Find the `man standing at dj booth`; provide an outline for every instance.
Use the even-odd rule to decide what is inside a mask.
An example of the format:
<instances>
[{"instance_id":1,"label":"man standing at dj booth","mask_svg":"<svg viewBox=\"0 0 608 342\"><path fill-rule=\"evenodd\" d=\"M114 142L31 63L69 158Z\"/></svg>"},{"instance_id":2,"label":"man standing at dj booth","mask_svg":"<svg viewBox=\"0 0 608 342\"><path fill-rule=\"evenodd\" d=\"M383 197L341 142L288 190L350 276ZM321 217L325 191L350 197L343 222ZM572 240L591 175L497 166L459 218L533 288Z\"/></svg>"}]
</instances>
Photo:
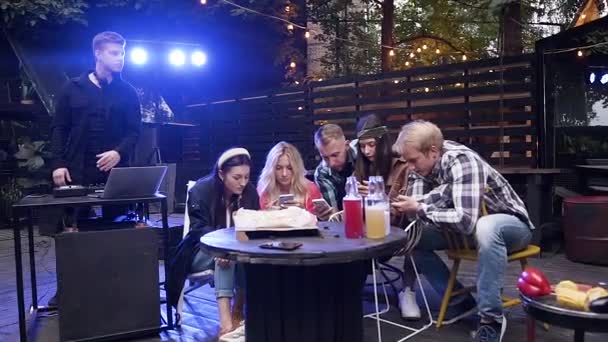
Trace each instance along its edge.
<instances>
[{"instance_id":1,"label":"man standing at dj booth","mask_svg":"<svg viewBox=\"0 0 608 342\"><path fill-rule=\"evenodd\" d=\"M125 48L125 40L120 34L108 31L97 34L93 39L92 48L95 59L95 69L84 73L80 76L69 80L63 87L57 100L55 113L51 127L51 150L53 154L52 177L55 186L74 185L88 185L105 183L111 169L117 166L128 166L140 133L141 125L141 111L139 99L134 88L122 79L120 74L124 66ZM47 219L48 224L40 223L40 234L54 235L62 231L78 231L76 218L88 212L67 208L57 226ZM104 218L125 214L104 208ZM48 304L52 307L57 305L57 295L50 299ZM112 213L107 215L106 210Z\"/></svg>"},{"instance_id":2,"label":"man standing at dj booth","mask_svg":"<svg viewBox=\"0 0 608 342\"><path fill-rule=\"evenodd\" d=\"M121 78L120 73L124 67L125 40L120 34L113 32L103 32L96 35L91 43L95 59L95 70L86 72L76 78L69 80L64 86L58 99L52 125L51 140L51 147L54 157L52 178L56 186L71 184L87 185L105 183L109 172L114 166L127 166L140 132L141 122L141 113L139 100L135 89Z\"/></svg>"}]
</instances>

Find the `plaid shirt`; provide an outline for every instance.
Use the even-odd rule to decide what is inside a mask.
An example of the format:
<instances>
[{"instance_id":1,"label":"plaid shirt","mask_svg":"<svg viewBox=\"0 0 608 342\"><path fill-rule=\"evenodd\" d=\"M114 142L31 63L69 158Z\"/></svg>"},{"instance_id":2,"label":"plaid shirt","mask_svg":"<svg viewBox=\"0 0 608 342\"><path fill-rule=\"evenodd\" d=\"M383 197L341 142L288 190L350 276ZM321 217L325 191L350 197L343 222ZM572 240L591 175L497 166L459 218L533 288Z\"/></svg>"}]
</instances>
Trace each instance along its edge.
<instances>
[{"instance_id":1,"label":"plaid shirt","mask_svg":"<svg viewBox=\"0 0 608 342\"><path fill-rule=\"evenodd\" d=\"M504 177L487 163L476 153L467 147L452 141L445 141L441 157L428 177L423 177L414 172L410 173L407 190L407 194L417 200L421 204L415 215L410 215L409 219L417 219L424 223L460 232L468 235L474 233L476 224L482 213L482 201L484 202L488 214L502 213L514 215L534 229L524 204Z\"/></svg>"},{"instance_id":2,"label":"plaid shirt","mask_svg":"<svg viewBox=\"0 0 608 342\"><path fill-rule=\"evenodd\" d=\"M354 165L357 155L357 140L355 140L350 143L345 167L341 172L332 171L325 161L321 161L315 170L314 175L315 182L318 186L323 197L329 205L339 210L342 210L342 200L345 195L345 186L347 177L352 176L354 169Z\"/></svg>"}]
</instances>

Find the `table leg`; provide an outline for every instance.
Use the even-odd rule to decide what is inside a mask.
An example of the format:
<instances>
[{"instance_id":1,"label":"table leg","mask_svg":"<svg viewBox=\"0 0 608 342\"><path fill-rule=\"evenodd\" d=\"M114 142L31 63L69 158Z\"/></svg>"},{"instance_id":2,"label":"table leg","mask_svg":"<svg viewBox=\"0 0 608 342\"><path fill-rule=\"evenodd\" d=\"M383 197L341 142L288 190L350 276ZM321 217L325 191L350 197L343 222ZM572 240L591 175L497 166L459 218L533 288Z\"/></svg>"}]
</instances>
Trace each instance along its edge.
<instances>
[{"instance_id":1,"label":"table leg","mask_svg":"<svg viewBox=\"0 0 608 342\"><path fill-rule=\"evenodd\" d=\"M36 273L35 258L34 236L33 227L33 214L32 210L28 210L27 225L28 223L28 236L29 250L30 272L31 282L32 302L32 306L36 311L38 308L38 302Z\"/></svg>"},{"instance_id":2,"label":"table leg","mask_svg":"<svg viewBox=\"0 0 608 342\"><path fill-rule=\"evenodd\" d=\"M167 295L170 291L170 283L169 279L170 274L169 265L170 259L169 242L169 238L170 230L169 232L168 213L167 203L166 199L162 199L161 202L162 222L163 226L163 237L164 261L165 283L165 292ZM172 308L168 302L166 305L167 321L167 325L169 329L173 329L173 325Z\"/></svg>"},{"instance_id":3,"label":"table leg","mask_svg":"<svg viewBox=\"0 0 608 342\"><path fill-rule=\"evenodd\" d=\"M527 328L527 342L535 342L535 323L536 325L535 319L528 315L526 320Z\"/></svg>"},{"instance_id":4,"label":"table leg","mask_svg":"<svg viewBox=\"0 0 608 342\"><path fill-rule=\"evenodd\" d=\"M279 341L302 342L314 341L323 342L363 342L363 307L361 297L369 262L353 262L348 264L309 266L281 266L250 264L245 265L247 289L246 293L247 299L246 338L247 342L264 342Z\"/></svg>"},{"instance_id":5,"label":"table leg","mask_svg":"<svg viewBox=\"0 0 608 342\"><path fill-rule=\"evenodd\" d=\"M23 272L21 242L21 237L19 223L17 219L13 219L14 250L15 250L16 279L18 303L18 310L19 326L20 338L21 342L27 341L27 336L25 315L25 311L24 306L25 306L24 295Z\"/></svg>"},{"instance_id":6,"label":"table leg","mask_svg":"<svg viewBox=\"0 0 608 342\"><path fill-rule=\"evenodd\" d=\"M584 342L585 338L585 332L584 330L576 329L574 333L574 342Z\"/></svg>"}]
</instances>

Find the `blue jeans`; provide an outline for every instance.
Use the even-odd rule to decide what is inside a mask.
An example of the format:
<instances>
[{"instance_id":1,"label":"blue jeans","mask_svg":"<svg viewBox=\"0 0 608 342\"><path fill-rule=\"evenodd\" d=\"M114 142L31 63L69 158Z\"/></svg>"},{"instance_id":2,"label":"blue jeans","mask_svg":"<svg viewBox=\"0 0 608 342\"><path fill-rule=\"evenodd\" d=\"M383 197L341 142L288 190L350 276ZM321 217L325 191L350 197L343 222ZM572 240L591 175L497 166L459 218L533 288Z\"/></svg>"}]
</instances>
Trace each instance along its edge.
<instances>
[{"instance_id":1,"label":"blue jeans","mask_svg":"<svg viewBox=\"0 0 608 342\"><path fill-rule=\"evenodd\" d=\"M501 290L503 286L508 254L526 248L531 239L532 233L528 225L513 215L503 214L492 214L480 218L476 224L475 236L478 246L477 306L479 313L483 319L501 321L503 316L503 311L501 297ZM449 270L439 257L434 251L439 250L445 250L448 246L440 228L430 226L424 227L421 238L413 253L419 272L424 275L438 295L444 295L449 276ZM409 260L406 259L404 270L406 280L404 285L412 287L415 276ZM457 282L455 289L463 288L461 284Z\"/></svg>"},{"instance_id":2,"label":"blue jeans","mask_svg":"<svg viewBox=\"0 0 608 342\"><path fill-rule=\"evenodd\" d=\"M231 298L234 296L235 280L235 271L237 272L239 283L242 284L241 279L242 272L240 267L236 267L235 263L231 262L229 266L225 268L218 266L213 257L200 250L194 257L192 265L192 271L193 273L205 271L205 270L214 269L214 278L216 298L226 297Z\"/></svg>"}]
</instances>

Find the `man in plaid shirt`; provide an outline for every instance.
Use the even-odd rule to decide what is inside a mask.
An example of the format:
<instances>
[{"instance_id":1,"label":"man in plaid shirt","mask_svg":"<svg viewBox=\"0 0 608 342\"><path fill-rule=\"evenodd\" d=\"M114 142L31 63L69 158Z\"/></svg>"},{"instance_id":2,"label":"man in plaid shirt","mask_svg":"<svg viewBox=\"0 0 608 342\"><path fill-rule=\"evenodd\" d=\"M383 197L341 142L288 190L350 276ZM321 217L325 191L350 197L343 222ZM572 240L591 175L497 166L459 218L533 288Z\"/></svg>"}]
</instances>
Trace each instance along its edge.
<instances>
[{"instance_id":1,"label":"man in plaid shirt","mask_svg":"<svg viewBox=\"0 0 608 342\"><path fill-rule=\"evenodd\" d=\"M522 201L501 174L470 149L455 142L444 140L440 129L434 124L424 121L414 121L404 126L394 146L395 152L401 154L408 163L411 171L408 181L407 195L398 197L391 205L398 211L406 214L410 220L417 220L417 225L422 231L420 239L413 253L420 270L437 292L443 294L449 277L449 270L434 251L448 248L442 230L456 231L476 240L478 247L477 311L482 318L475 339L481 341L500 341L506 329L506 320L503 315L501 296L508 254L526 248L531 239L533 226ZM405 271L405 288L399 299L402 313L405 317L421 317L412 289L415 279L411 266L406 262ZM461 308L465 309L467 303L474 303L470 296L462 298Z\"/></svg>"},{"instance_id":2,"label":"man in plaid shirt","mask_svg":"<svg viewBox=\"0 0 608 342\"><path fill-rule=\"evenodd\" d=\"M357 149L346 138L340 126L333 124L325 124L315 132L314 141L322 160L315 170L314 178L324 198L331 208L322 212L316 212L317 216L323 220L327 219L332 213L342 210L342 200L345 195L345 186L347 177L352 176L357 153Z\"/></svg>"}]
</instances>

